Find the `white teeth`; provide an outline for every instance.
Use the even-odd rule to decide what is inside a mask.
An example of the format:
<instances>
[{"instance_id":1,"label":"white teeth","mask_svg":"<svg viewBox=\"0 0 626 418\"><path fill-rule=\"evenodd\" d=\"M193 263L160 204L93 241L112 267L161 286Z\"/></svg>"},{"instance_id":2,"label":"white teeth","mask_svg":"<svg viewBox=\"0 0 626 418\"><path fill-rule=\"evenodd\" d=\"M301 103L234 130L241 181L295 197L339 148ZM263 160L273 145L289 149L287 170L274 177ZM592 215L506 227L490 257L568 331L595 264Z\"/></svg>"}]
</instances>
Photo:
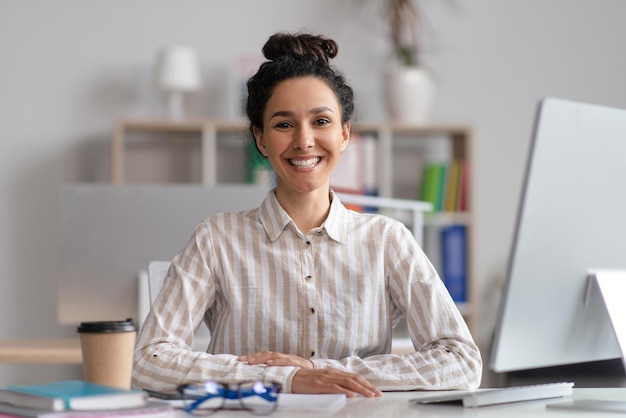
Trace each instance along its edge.
<instances>
[{"instance_id":1,"label":"white teeth","mask_svg":"<svg viewBox=\"0 0 626 418\"><path fill-rule=\"evenodd\" d=\"M310 168L312 167L319 162L321 158L319 157L315 157L317 158L313 158L305 160L289 160L290 164L301 168Z\"/></svg>"}]
</instances>

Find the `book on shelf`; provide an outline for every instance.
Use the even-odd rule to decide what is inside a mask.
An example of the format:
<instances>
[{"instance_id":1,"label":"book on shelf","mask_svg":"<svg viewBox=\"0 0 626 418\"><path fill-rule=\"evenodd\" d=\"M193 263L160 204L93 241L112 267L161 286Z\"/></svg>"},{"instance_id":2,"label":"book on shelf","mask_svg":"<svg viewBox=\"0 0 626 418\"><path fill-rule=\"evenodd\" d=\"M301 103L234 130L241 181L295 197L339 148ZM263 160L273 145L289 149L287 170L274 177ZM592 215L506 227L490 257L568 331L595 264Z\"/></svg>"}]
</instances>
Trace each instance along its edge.
<instances>
[{"instance_id":1,"label":"book on shelf","mask_svg":"<svg viewBox=\"0 0 626 418\"><path fill-rule=\"evenodd\" d=\"M452 225L441 228L441 267L442 279L452 298L456 302L467 302L467 240L466 227L463 225Z\"/></svg>"},{"instance_id":2,"label":"book on shelf","mask_svg":"<svg viewBox=\"0 0 626 418\"><path fill-rule=\"evenodd\" d=\"M442 206L442 210L448 212L455 212L458 208L457 200L458 196L458 190L460 173L459 170L459 162L455 160L448 165L446 183L444 187L444 196Z\"/></svg>"},{"instance_id":3,"label":"book on shelf","mask_svg":"<svg viewBox=\"0 0 626 418\"><path fill-rule=\"evenodd\" d=\"M65 380L41 384L17 386L8 386L0 389L0 403L52 411L77 410L109 410L113 409L137 407L145 405L148 396L142 391L122 389L78 380Z\"/></svg>"},{"instance_id":4,"label":"book on shelf","mask_svg":"<svg viewBox=\"0 0 626 418\"><path fill-rule=\"evenodd\" d=\"M463 161L459 163L458 180L457 191L456 210L460 212L464 212L468 210L469 179L469 170L467 161Z\"/></svg>"},{"instance_id":5,"label":"book on shelf","mask_svg":"<svg viewBox=\"0 0 626 418\"><path fill-rule=\"evenodd\" d=\"M440 177L441 172L440 171L441 165L436 163L429 163L425 165L422 181L420 200L431 203L433 206L433 211L437 211L438 198L441 180Z\"/></svg>"},{"instance_id":6,"label":"book on shelf","mask_svg":"<svg viewBox=\"0 0 626 418\"><path fill-rule=\"evenodd\" d=\"M423 201L430 202L433 206L433 212L461 212L467 210L467 194L468 184L467 177L468 171L466 162L454 160L448 163L436 162L430 162L426 164L423 171L421 189L419 199Z\"/></svg>"}]
</instances>

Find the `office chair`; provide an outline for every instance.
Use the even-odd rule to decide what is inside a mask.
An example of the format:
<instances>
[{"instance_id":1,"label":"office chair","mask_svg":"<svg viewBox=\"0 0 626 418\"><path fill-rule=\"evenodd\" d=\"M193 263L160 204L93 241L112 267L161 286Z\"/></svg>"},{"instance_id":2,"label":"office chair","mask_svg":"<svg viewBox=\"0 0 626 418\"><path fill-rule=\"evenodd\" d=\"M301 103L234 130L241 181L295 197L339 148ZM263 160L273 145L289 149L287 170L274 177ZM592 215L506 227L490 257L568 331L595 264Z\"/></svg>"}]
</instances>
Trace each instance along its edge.
<instances>
[{"instance_id":1,"label":"office chair","mask_svg":"<svg viewBox=\"0 0 626 418\"><path fill-rule=\"evenodd\" d=\"M140 281L139 299L139 317L142 323L147 315L151 305L153 303L162 287L171 263L168 261L153 261L148 264L147 272L141 272L139 277ZM209 330L204 321L196 332L194 338L193 347L194 351L199 351L206 352L211 337Z\"/></svg>"}]
</instances>

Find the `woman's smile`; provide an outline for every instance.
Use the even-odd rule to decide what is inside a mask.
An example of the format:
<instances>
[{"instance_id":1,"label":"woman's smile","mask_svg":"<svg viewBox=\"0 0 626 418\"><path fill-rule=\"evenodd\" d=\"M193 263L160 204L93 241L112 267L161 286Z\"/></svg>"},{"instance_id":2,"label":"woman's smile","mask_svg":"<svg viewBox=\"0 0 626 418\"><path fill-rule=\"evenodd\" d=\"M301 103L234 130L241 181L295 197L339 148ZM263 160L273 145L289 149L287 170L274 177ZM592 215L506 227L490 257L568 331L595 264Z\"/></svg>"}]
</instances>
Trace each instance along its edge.
<instances>
[{"instance_id":1,"label":"woman's smile","mask_svg":"<svg viewBox=\"0 0 626 418\"><path fill-rule=\"evenodd\" d=\"M312 169L323 159L320 157L310 157L312 158L300 159L288 159L289 164L300 169Z\"/></svg>"}]
</instances>

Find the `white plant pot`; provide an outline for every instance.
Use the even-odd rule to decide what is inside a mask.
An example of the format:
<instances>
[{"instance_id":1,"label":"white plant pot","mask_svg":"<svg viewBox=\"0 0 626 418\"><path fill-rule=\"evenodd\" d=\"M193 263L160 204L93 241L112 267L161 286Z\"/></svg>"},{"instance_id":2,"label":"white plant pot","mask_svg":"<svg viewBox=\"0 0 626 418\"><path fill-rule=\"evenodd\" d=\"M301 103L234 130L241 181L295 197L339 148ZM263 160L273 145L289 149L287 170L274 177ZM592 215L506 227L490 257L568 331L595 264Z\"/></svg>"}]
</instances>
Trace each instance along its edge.
<instances>
[{"instance_id":1,"label":"white plant pot","mask_svg":"<svg viewBox=\"0 0 626 418\"><path fill-rule=\"evenodd\" d=\"M431 112L435 91L434 81L427 71L419 67L410 67L395 65L388 69L385 75L384 85L385 93L385 98L388 114L391 121L410 124L422 124L427 123L430 119Z\"/></svg>"}]
</instances>

